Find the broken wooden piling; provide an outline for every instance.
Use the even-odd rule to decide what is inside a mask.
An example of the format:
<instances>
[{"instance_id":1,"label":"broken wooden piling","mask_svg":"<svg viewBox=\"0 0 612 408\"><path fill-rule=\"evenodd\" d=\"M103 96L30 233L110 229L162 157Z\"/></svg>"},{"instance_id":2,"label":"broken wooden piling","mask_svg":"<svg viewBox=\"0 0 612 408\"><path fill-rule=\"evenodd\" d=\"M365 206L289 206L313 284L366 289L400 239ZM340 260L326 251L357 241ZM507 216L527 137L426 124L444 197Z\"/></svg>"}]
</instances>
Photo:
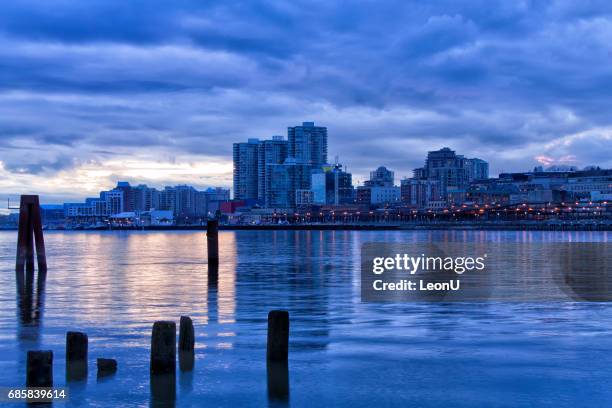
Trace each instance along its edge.
<instances>
[{"instance_id":1,"label":"broken wooden piling","mask_svg":"<svg viewBox=\"0 0 612 408\"><path fill-rule=\"evenodd\" d=\"M66 376L68 380L79 380L87 378L88 338L87 334L80 332L74 332L70 331L66 333Z\"/></svg>"},{"instance_id":2,"label":"broken wooden piling","mask_svg":"<svg viewBox=\"0 0 612 408\"><path fill-rule=\"evenodd\" d=\"M50 349L46 351L28 351L27 356L26 381L26 387L53 387L53 353Z\"/></svg>"},{"instance_id":3,"label":"broken wooden piling","mask_svg":"<svg viewBox=\"0 0 612 408\"><path fill-rule=\"evenodd\" d=\"M195 336L193 323L191 318L187 316L180 316L179 339L179 366L181 371L190 371L193 369L195 357Z\"/></svg>"},{"instance_id":4,"label":"broken wooden piling","mask_svg":"<svg viewBox=\"0 0 612 408\"><path fill-rule=\"evenodd\" d=\"M288 358L289 323L289 315L288 311L280 310L274 310L269 312L268 319L267 350L267 359L273 361L286 361Z\"/></svg>"},{"instance_id":5,"label":"broken wooden piling","mask_svg":"<svg viewBox=\"0 0 612 408\"><path fill-rule=\"evenodd\" d=\"M219 259L218 236L218 220L208 220L207 225L207 240L208 260L208 264L215 266L219 264Z\"/></svg>"},{"instance_id":6,"label":"broken wooden piling","mask_svg":"<svg viewBox=\"0 0 612 408\"><path fill-rule=\"evenodd\" d=\"M97 377L99 378L111 375L115 373L117 369L117 362L115 359L101 358L97 358Z\"/></svg>"},{"instance_id":7,"label":"broken wooden piling","mask_svg":"<svg viewBox=\"0 0 612 408\"><path fill-rule=\"evenodd\" d=\"M165 321L158 321L153 324L151 343L151 355L150 368L151 374L155 374L174 373L176 369L176 326L175 322Z\"/></svg>"}]
</instances>

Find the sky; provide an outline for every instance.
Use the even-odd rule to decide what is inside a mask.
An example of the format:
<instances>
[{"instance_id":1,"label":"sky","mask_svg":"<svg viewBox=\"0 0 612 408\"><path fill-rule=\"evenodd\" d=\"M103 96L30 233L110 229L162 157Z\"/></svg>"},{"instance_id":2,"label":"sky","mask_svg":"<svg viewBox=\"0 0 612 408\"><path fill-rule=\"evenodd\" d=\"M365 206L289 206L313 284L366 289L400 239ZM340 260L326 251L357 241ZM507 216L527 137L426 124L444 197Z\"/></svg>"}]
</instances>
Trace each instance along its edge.
<instances>
[{"instance_id":1,"label":"sky","mask_svg":"<svg viewBox=\"0 0 612 408\"><path fill-rule=\"evenodd\" d=\"M493 177L501 172L531 170L535 165L612 166L612 3L608 1L498 1L490 0L406 1L286 1L88 0L24 0L0 3L0 200L26 193L40 194L44 203L75 201L113 187L118 180L154 185L232 186L232 142L287 134L287 128L308 120L328 128L330 162L337 156L359 182L381 164L395 171L396 179L411 176L411 170L423 164L427 151L447 146L468 157L487 159Z\"/></svg>"}]
</instances>

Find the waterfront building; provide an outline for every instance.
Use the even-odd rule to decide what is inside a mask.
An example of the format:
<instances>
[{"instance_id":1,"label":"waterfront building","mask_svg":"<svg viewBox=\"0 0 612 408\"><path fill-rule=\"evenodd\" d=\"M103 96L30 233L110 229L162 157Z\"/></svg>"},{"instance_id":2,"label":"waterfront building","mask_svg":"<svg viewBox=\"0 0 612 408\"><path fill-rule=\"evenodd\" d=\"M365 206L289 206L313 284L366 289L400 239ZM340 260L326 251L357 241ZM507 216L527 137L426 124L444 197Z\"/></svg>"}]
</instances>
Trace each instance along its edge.
<instances>
[{"instance_id":1,"label":"waterfront building","mask_svg":"<svg viewBox=\"0 0 612 408\"><path fill-rule=\"evenodd\" d=\"M116 186L112 191L122 192L122 211L129 212L134 211L135 207L135 196L133 188L130 186L129 182L119 181ZM112 214L117 214L116 212Z\"/></svg>"},{"instance_id":2,"label":"waterfront building","mask_svg":"<svg viewBox=\"0 0 612 408\"><path fill-rule=\"evenodd\" d=\"M196 216L196 197L197 191L194 187L186 185L178 185L173 188L175 194L174 207L172 209L176 218L187 219L185 218Z\"/></svg>"},{"instance_id":3,"label":"waterfront building","mask_svg":"<svg viewBox=\"0 0 612 408\"><path fill-rule=\"evenodd\" d=\"M385 166L380 166L375 170L370 173L370 179L363 184L366 186L372 187L375 186L386 187L390 187L394 186L394 172L389 170Z\"/></svg>"},{"instance_id":4,"label":"waterfront building","mask_svg":"<svg viewBox=\"0 0 612 408\"><path fill-rule=\"evenodd\" d=\"M125 207L124 196L124 189L115 189L108 191L104 191L100 193L100 198L103 203L104 201L105 211L105 215L112 215L117 214L123 212ZM95 206L95 199L90 202Z\"/></svg>"},{"instance_id":5,"label":"waterfront building","mask_svg":"<svg viewBox=\"0 0 612 408\"><path fill-rule=\"evenodd\" d=\"M444 197L446 202L448 206L453 205L460 205L466 201L467 193L467 187L462 187L448 186L447 191L446 197Z\"/></svg>"},{"instance_id":6,"label":"waterfront building","mask_svg":"<svg viewBox=\"0 0 612 408\"><path fill-rule=\"evenodd\" d=\"M195 210L194 212L196 216L203 216L212 217L219 211L222 203L230 201L230 193L229 189L221 188L209 188L204 191L196 191L195 198Z\"/></svg>"},{"instance_id":7,"label":"waterfront building","mask_svg":"<svg viewBox=\"0 0 612 408\"><path fill-rule=\"evenodd\" d=\"M269 164L269 172L270 176L266 188L267 191L265 205L266 208L293 208L297 205L296 194L296 190L310 190L311 186L312 165L297 163L294 159L289 158L282 164Z\"/></svg>"},{"instance_id":8,"label":"waterfront building","mask_svg":"<svg viewBox=\"0 0 612 408\"><path fill-rule=\"evenodd\" d=\"M440 182L441 195L444 199L447 196L449 186L459 188L466 188L468 181L468 176L464 157L458 155L447 146L439 150L429 152L425 164L426 175L429 180L434 180Z\"/></svg>"},{"instance_id":9,"label":"waterfront building","mask_svg":"<svg viewBox=\"0 0 612 408\"><path fill-rule=\"evenodd\" d=\"M138 218L136 212L132 211L127 212L123 212L111 215L108 219L111 226L114 227L130 227L139 226Z\"/></svg>"},{"instance_id":10,"label":"waterfront building","mask_svg":"<svg viewBox=\"0 0 612 408\"><path fill-rule=\"evenodd\" d=\"M65 219L65 212L64 205L52 204L40 204L40 209L42 224L47 226L51 225L55 225L62 224Z\"/></svg>"},{"instance_id":11,"label":"waterfront building","mask_svg":"<svg viewBox=\"0 0 612 408\"><path fill-rule=\"evenodd\" d=\"M313 203L320 205L337 205L350 204L355 201L354 194L354 189L352 183L352 174L342 170L342 165L336 164L334 165L328 165L319 170L313 170L311 181L311 188L313 192Z\"/></svg>"},{"instance_id":12,"label":"waterfront building","mask_svg":"<svg viewBox=\"0 0 612 408\"><path fill-rule=\"evenodd\" d=\"M86 205L92 208L93 216L98 217L105 217L109 215L109 211L113 209L114 208L117 212L122 204L116 202L111 201L115 199L115 194L112 194L109 196L110 202L107 201L106 196L101 194L99 198L87 198L85 201Z\"/></svg>"},{"instance_id":13,"label":"waterfront building","mask_svg":"<svg viewBox=\"0 0 612 408\"><path fill-rule=\"evenodd\" d=\"M364 206L368 206L368 208L371 204L371 187L363 186L358 186L355 191L356 199L357 204Z\"/></svg>"},{"instance_id":14,"label":"waterfront building","mask_svg":"<svg viewBox=\"0 0 612 408\"><path fill-rule=\"evenodd\" d=\"M442 210L446 208L447 208L447 204L446 200L430 200L427 205L426 209L436 211Z\"/></svg>"},{"instance_id":15,"label":"waterfront building","mask_svg":"<svg viewBox=\"0 0 612 408\"><path fill-rule=\"evenodd\" d=\"M313 122L303 122L302 126L288 127L288 156L294 158L296 163L309 165L315 168L319 168L327 163L327 127L315 126Z\"/></svg>"},{"instance_id":16,"label":"waterfront building","mask_svg":"<svg viewBox=\"0 0 612 408\"><path fill-rule=\"evenodd\" d=\"M400 187L392 186L375 186L371 187L367 187L370 189L370 205L381 205L398 203L401 198L401 192Z\"/></svg>"},{"instance_id":17,"label":"waterfront building","mask_svg":"<svg viewBox=\"0 0 612 408\"><path fill-rule=\"evenodd\" d=\"M133 196L134 206L134 210L138 212L147 211L158 208L159 206L159 191L154 188L149 188L147 185L141 184L132 188L131 192Z\"/></svg>"},{"instance_id":18,"label":"waterfront building","mask_svg":"<svg viewBox=\"0 0 612 408\"><path fill-rule=\"evenodd\" d=\"M481 159L477 158L472 158L470 159L465 159L465 164L467 175L468 181L470 182L478 180L485 180L489 178L489 164L485 161Z\"/></svg>"},{"instance_id":19,"label":"waterfront building","mask_svg":"<svg viewBox=\"0 0 612 408\"><path fill-rule=\"evenodd\" d=\"M413 178L411 179L406 178L406 179L401 180L400 191L401 189L401 199L402 203L410 207L420 209L427 208L429 201L436 200L440 200L440 185L439 181Z\"/></svg>"},{"instance_id":20,"label":"waterfront building","mask_svg":"<svg viewBox=\"0 0 612 408\"><path fill-rule=\"evenodd\" d=\"M233 179L234 199L258 199L258 188L259 184L258 177L259 153L259 139L252 138L246 143L233 143Z\"/></svg>"},{"instance_id":21,"label":"waterfront building","mask_svg":"<svg viewBox=\"0 0 612 408\"><path fill-rule=\"evenodd\" d=\"M175 206L176 196L174 188L169 186L165 186L163 190L160 191L159 196L159 207L156 209L170 211L174 211Z\"/></svg>"},{"instance_id":22,"label":"waterfront building","mask_svg":"<svg viewBox=\"0 0 612 408\"><path fill-rule=\"evenodd\" d=\"M568 172L566 181L561 185L561 189L569 192L576 197L583 198L589 198L595 201L605 200L608 196L612 194L612 170L604 170L596 168L591 168L586 170L573 172Z\"/></svg>"},{"instance_id":23,"label":"waterfront building","mask_svg":"<svg viewBox=\"0 0 612 408\"><path fill-rule=\"evenodd\" d=\"M356 191L356 202L361 205L381 205L399 202L401 197L401 191L399 187L394 186L394 173L382 165L370 173L370 179L364 182L364 186L358 187Z\"/></svg>"},{"instance_id":24,"label":"waterfront building","mask_svg":"<svg viewBox=\"0 0 612 408\"><path fill-rule=\"evenodd\" d=\"M83 218L94 217L94 210L89 203L64 203L64 213L67 218Z\"/></svg>"},{"instance_id":25,"label":"waterfront building","mask_svg":"<svg viewBox=\"0 0 612 408\"><path fill-rule=\"evenodd\" d=\"M471 183L466 195L466 201L481 205L491 205L495 204L506 205L510 203L510 197L521 193L516 184L500 182L499 179L488 179L486 180L479 180Z\"/></svg>"},{"instance_id":26,"label":"waterfront building","mask_svg":"<svg viewBox=\"0 0 612 408\"><path fill-rule=\"evenodd\" d=\"M514 204L525 203L538 203L559 202L584 199L594 201L604 201L612 192L612 170L606 170L594 168L579 171L574 168L565 168L555 167L544 170L540 167L531 172L519 173L503 173L497 178L472 182L469 187L466 199L485 204L490 204L494 202Z\"/></svg>"},{"instance_id":27,"label":"waterfront building","mask_svg":"<svg viewBox=\"0 0 612 408\"><path fill-rule=\"evenodd\" d=\"M312 171L311 178L311 190L313 193L313 204L321 205L325 205L327 202L326 172L322 169L317 169Z\"/></svg>"},{"instance_id":28,"label":"waterfront building","mask_svg":"<svg viewBox=\"0 0 612 408\"><path fill-rule=\"evenodd\" d=\"M239 200L257 200L266 207L273 205L281 205L285 208L296 206L296 189L311 189L311 172L322 168L327 161L327 128L314 125L314 122L303 122L302 126L288 127L288 140L284 140L282 136L275 136L270 140L249 139L247 143L233 143L233 157L234 169L233 173L234 199ZM295 167L281 167L285 164Z\"/></svg>"},{"instance_id":29,"label":"waterfront building","mask_svg":"<svg viewBox=\"0 0 612 408\"><path fill-rule=\"evenodd\" d=\"M284 140L283 136L273 136L271 140L264 140L259 142L258 153L258 200L265 203L266 195L266 187L270 182L270 176L268 164L282 164L288 158L288 141Z\"/></svg>"},{"instance_id":30,"label":"waterfront building","mask_svg":"<svg viewBox=\"0 0 612 408\"><path fill-rule=\"evenodd\" d=\"M118 183L119 187L112 190L100 192L99 198L87 198L84 203L65 203L62 207L65 218L74 223L95 224L108 221L112 223L127 225L134 219L134 225L140 225L140 218L141 214L157 211L166 211L172 213L172 219L189 224L196 222L203 217L214 216L223 202L230 201L230 190L225 188L209 188L204 191L199 191L189 185L167 186L161 191L142 185L135 187L130 187L128 183ZM123 211L124 205L124 194L128 189L134 198L135 211Z\"/></svg>"},{"instance_id":31,"label":"waterfront building","mask_svg":"<svg viewBox=\"0 0 612 408\"><path fill-rule=\"evenodd\" d=\"M419 180L428 178L427 177L425 168L421 167L419 168L417 168L413 169L413 178Z\"/></svg>"},{"instance_id":32,"label":"waterfront building","mask_svg":"<svg viewBox=\"0 0 612 408\"><path fill-rule=\"evenodd\" d=\"M308 189L298 189L295 194L296 198L296 207L305 207L309 206L313 204L313 191Z\"/></svg>"},{"instance_id":33,"label":"waterfront building","mask_svg":"<svg viewBox=\"0 0 612 408\"><path fill-rule=\"evenodd\" d=\"M153 210L151 211L147 211L140 213L138 221L139 221L139 226L170 226L174 225L174 215L172 211L158 210Z\"/></svg>"}]
</instances>

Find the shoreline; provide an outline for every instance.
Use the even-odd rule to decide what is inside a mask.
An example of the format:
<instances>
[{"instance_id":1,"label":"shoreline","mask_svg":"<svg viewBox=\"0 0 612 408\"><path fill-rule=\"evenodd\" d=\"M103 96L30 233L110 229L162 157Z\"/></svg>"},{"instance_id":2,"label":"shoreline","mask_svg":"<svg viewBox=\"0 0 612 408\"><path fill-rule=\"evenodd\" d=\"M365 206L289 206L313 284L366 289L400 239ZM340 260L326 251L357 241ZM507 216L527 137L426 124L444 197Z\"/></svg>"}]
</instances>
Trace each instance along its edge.
<instances>
[{"instance_id":1,"label":"shoreline","mask_svg":"<svg viewBox=\"0 0 612 408\"><path fill-rule=\"evenodd\" d=\"M436 230L489 230L520 231L528 230L557 231L612 231L612 223L572 223L542 224L538 223L528 224L502 224L468 223L464 224L450 223L439 223L434 224L308 224L286 225L219 225L219 230L256 230L260 231L273 230L287 231L296 230L350 230L379 231L397 231ZM48 231L174 231L206 231L206 225L194 225L192 226L161 226L94 228L76 228L72 229L52 228L44 229ZM18 231L14 228L0 228L0 231Z\"/></svg>"}]
</instances>

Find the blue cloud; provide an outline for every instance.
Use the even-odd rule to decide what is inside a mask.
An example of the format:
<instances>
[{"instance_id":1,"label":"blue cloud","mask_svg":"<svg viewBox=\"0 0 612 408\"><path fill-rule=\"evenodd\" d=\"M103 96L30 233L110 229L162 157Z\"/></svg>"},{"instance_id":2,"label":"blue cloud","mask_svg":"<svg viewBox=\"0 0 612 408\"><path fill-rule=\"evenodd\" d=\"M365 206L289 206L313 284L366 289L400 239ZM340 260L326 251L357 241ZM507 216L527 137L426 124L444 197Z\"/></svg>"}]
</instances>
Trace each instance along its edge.
<instances>
[{"instance_id":1,"label":"blue cloud","mask_svg":"<svg viewBox=\"0 0 612 408\"><path fill-rule=\"evenodd\" d=\"M0 125L0 150L5 170L36 173L68 169L80 162L66 159L66 167L54 163L68 157L104 161L103 151L138 152L144 148L163 155L195 154L230 159L230 142L282 133L290 125L311 119L330 127L330 146L358 176L383 163L394 167L398 175L409 175L412 168L421 164L426 151L448 145L469 156L481 156L490 161L493 172L530 169L537 154L568 155L566 146L554 142L570 134L593 131L586 146L608 147L610 139L600 135L611 127L612 63L612 4L606 1L438 1L365 1L356 3L327 1L142 1L96 0L87 2L32 0L0 3L0 116L11 121ZM574 148L578 164L612 165L611 159L591 150ZM19 166L19 156L44 145L46 154L37 154L28 167Z\"/></svg>"}]
</instances>

